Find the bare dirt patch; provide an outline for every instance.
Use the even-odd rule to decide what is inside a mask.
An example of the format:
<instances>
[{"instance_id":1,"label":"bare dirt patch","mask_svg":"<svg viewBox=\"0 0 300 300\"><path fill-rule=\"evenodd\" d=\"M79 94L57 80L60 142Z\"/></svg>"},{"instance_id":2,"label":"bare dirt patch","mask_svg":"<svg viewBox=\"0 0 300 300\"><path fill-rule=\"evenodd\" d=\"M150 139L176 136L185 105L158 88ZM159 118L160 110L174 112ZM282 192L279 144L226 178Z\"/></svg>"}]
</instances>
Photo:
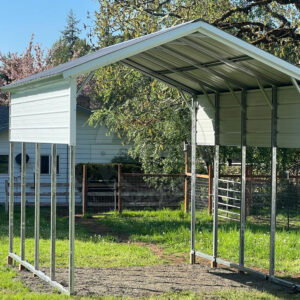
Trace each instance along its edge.
<instances>
[{"instance_id":1,"label":"bare dirt patch","mask_svg":"<svg viewBox=\"0 0 300 300\"><path fill-rule=\"evenodd\" d=\"M141 297L145 296L156 295L171 292L189 291L197 293L204 292L211 292L219 290L233 289L242 290L253 290L268 291L275 294L282 290L282 287L254 277L250 275L240 274L233 270L225 268L212 269L206 266L198 264L194 265L182 264L180 265L167 265L142 267L110 268L76 268L75 276L76 294L80 296L97 296L101 295ZM46 283L35 277L29 272L25 271L19 273L22 280L31 291L38 292L52 292L51 287ZM57 269L57 281L66 286L68 281L68 269Z\"/></svg>"}]
</instances>

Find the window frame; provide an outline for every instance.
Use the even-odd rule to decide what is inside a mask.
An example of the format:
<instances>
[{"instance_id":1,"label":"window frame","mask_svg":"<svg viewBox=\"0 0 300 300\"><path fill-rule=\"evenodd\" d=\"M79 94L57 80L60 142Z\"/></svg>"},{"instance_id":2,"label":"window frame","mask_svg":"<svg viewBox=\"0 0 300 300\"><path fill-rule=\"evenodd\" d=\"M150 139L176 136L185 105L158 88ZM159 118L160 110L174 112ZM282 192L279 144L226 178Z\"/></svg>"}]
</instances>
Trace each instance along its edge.
<instances>
[{"instance_id":1,"label":"window frame","mask_svg":"<svg viewBox=\"0 0 300 300\"><path fill-rule=\"evenodd\" d=\"M40 171L40 175L51 175L51 155L47 154L41 154L40 156L41 166ZM42 173L42 157L47 157L48 159L48 171L49 169L48 173ZM60 173L60 166L59 155L57 155L57 175L61 174Z\"/></svg>"},{"instance_id":2,"label":"window frame","mask_svg":"<svg viewBox=\"0 0 300 300\"><path fill-rule=\"evenodd\" d=\"M7 154L0 154L0 157L3 156L7 157L7 172L3 172L3 174L0 170L0 176L3 175L8 175L9 173L9 155Z\"/></svg>"}]
</instances>

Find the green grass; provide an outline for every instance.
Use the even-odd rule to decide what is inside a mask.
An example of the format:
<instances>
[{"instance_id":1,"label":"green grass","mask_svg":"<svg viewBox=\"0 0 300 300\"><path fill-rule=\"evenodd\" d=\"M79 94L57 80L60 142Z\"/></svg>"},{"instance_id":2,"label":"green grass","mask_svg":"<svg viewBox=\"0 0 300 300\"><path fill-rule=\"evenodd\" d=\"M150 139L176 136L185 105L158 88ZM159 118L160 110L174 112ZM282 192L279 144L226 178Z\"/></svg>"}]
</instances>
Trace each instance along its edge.
<instances>
[{"instance_id":1,"label":"green grass","mask_svg":"<svg viewBox=\"0 0 300 300\"><path fill-rule=\"evenodd\" d=\"M120 241L116 235L92 235L87 228L81 225L76 225L76 266L87 267L105 267L153 265L167 263L164 259L155 255L149 248L134 244L136 242L154 243L160 246L167 253L184 256L188 259L190 236L189 228L190 224L189 216L180 211L162 210L158 211L138 211L134 212L126 211L121 215L110 213L97 215L97 222L112 228L111 232L119 234L128 234L129 242ZM19 280L15 279L17 273L6 265L8 249L8 238L7 217L0 206L0 299L65 299L69 298L61 295L38 294L30 292ZM275 265L285 271L287 275L299 274L299 256L298 251L300 238L299 234L295 229L288 232L281 228L277 233L277 243L276 256L282 260ZM267 248L269 227L264 224L253 224L252 220L247 224L246 239L247 247L246 256L251 257L250 264L264 269L267 264L268 252ZM285 294L275 296L268 293L249 291L237 292L233 290L209 292L198 295L188 292L167 294L157 297L150 297L149 299L271 299L286 299L287 295ZM238 224L224 223L220 225L220 253L222 257L238 261ZM68 217L57 217L57 267L68 267ZM197 214L197 248L211 254L212 226L212 219L205 212ZM49 208L43 208L41 212L41 237L40 248L41 258L40 262L41 266L49 266L50 248ZM26 258L33 264L33 251L34 247L33 232L33 209L29 208L27 212L26 231ZM20 242L19 231L20 222L18 208L15 212L15 235L14 252L19 253ZM292 295L289 295L288 299L298 299ZM112 297L104 297L103 299L116 299ZM264 244L266 248L264 253L262 248ZM130 299L125 297L119 299Z\"/></svg>"},{"instance_id":2,"label":"green grass","mask_svg":"<svg viewBox=\"0 0 300 300\"><path fill-rule=\"evenodd\" d=\"M162 210L158 211L124 211L121 217L115 214L105 214L98 217L100 223L104 224L112 228L114 232L121 234L128 233L131 240L158 244L164 247L165 253L178 254L184 254L189 252L190 238L190 220L189 215L184 215L181 211ZM278 226L276 233L276 272L283 277L290 277L300 273L300 234L299 227L294 227L287 231L284 226ZM265 221L256 222L257 218L249 218L245 230L245 264L250 267L255 267L263 270L267 270L269 266L269 224ZM239 224L235 222L226 222L219 222L219 257L233 261L238 262L239 258ZM196 249L208 253L212 253L212 217L208 215L206 211L197 213L196 232Z\"/></svg>"}]
</instances>

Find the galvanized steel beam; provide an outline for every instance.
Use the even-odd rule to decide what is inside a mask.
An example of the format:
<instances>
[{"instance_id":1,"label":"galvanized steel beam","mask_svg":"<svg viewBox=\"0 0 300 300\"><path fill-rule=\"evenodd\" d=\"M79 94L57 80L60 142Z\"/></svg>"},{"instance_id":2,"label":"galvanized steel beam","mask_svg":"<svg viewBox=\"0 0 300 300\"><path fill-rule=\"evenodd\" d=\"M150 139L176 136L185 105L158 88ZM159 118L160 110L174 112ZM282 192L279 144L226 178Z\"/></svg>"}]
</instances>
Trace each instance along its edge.
<instances>
[{"instance_id":1,"label":"galvanized steel beam","mask_svg":"<svg viewBox=\"0 0 300 300\"><path fill-rule=\"evenodd\" d=\"M147 60L151 63L153 63L161 67L168 69L168 70L196 83L197 85L199 82L205 87L213 92L218 92L219 90L215 87L201 80L201 78L198 78L193 75L185 73L181 71L177 71L175 66L169 62L167 63L163 60L155 57L155 56L152 55L147 53L142 53L144 54L140 54L139 56Z\"/></svg>"},{"instance_id":2,"label":"galvanized steel beam","mask_svg":"<svg viewBox=\"0 0 300 300\"><path fill-rule=\"evenodd\" d=\"M195 49L208 56L218 60L225 64L231 68L239 71L240 72L244 73L251 77L256 78L263 80L271 85L276 85L281 83L269 78L268 77L267 79L265 75L261 75L259 72L251 70L250 68L239 65L215 53L203 46L193 41L186 37L180 39Z\"/></svg>"},{"instance_id":3,"label":"galvanized steel beam","mask_svg":"<svg viewBox=\"0 0 300 300\"><path fill-rule=\"evenodd\" d=\"M299 93L300 95L300 87L296 79L292 77L291 78L292 82L295 87Z\"/></svg>"},{"instance_id":4,"label":"galvanized steel beam","mask_svg":"<svg viewBox=\"0 0 300 300\"><path fill-rule=\"evenodd\" d=\"M247 97L246 90L243 90L241 96L242 111L241 114L241 195L240 218L240 236L239 261L239 265L243 267L244 265L244 259L245 239L245 232L246 210L246 116L247 118L246 109L247 109L246 98Z\"/></svg>"},{"instance_id":5,"label":"galvanized steel beam","mask_svg":"<svg viewBox=\"0 0 300 300\"><path fill-rule=\"evenodd\" d=\"M254 59L248 56L241 56L239 57L228 58L227 60L233 63L234 63L245 61L252 60ZM219 66L225 65L226 64L218 60L216 61L204 63L199 64L199 66L206 67L210 67L208 68ZM194 70L197 68L193 66L187 66L185 67L177 67L176 69L179 71L185 71ZM167 70L163 70L158 72L160 73L158 74L169 74L173 72ZM180 42L176 44L178 45L182 45L184 43Z\"/></svg>"},{"instance_id":6,"label":"galvanized steel beam","mask_svg":"<svg viewBox=\"0 0 300 300\"><path fill-rule=\"evenodd\" d=\"M39 270L39 249L40 229L40 144L38 143L36 144L35 159L35 222L34 226L35 246L35 255L34 253L35 258L34 262L36 271L37 270Z\"/></svg>"},{"instance_id":7,"label":"galvanized steel beam","mask_svg":"<svg viewBox=\"0 0 300 300\"><path fill-rule=\"evenodd\" d=\"M200 92L179 82L168 77L163 75L160 75L159 72L154 71L145 67L129 59L126 59L122 61L122 63L131 67L152 78L157 79L158 79L164 82L168 85L174 88L178 88L185 91L191 95L196 95L200 94Z\"/></svg>"},{"instance_id":8,"label":"galvanized steel beam","mask_svg":"<svg viewBox=\"0 0 300 300\"><path fill-rule=\"evenodd\" d=\"M9 252L13 252L13 248L14 226L14 142L10 142L10 146L9 163Z\"/></svg>"},{"instance_id":9,"label":"galvanized steel beam","mask_svg":"<svg viewBox=\"0 0 300 300\"><path fill-rule=\"evenodd\" d=\"M51 241L50 262L50 277L53 282L55 279L55 273L56 251L56 184L57 162L57 153L56 144L52 144L51 159Z\"/></svg>"},{"instance_id":10,"label":"galvanized steel beam","mask_svg":"<svg viewBox=\"0 0 300 300\"><path fill-rule=\"evenodd\" d=\"M179 91L181 96L184 101L191 112L192 113L193 113L193 109L191 104L189 104L184 94L180 89Z\"/></svg>"},{"instance_id":11,"label":"galvanized steel beam","mask_svg":"<svg viewBox=\"0 0 300 300\"><path fill-rule=\"evenodd\" d=\"M22 145L21 160L21 230L20 228L21 235L20 233L21 239L21 259L25 261L25 233L26 227L25 229L26 223L26 143L22 142L21 145Z\"/></svg>"},{"instance_id":12,"label":"galvanized steel beam","mask_svg":"<svg viewBox=\"0 0 300 300\"><path fill-rule=\"evenodd\" d=\"M196 121L197 113L198 101L197 103L195 99L193 99L192 107L191 120L192 125L191 132L191 174L192 172L191 181L191 253L190 260L191 264L195 264L195 213L196 205L195 207L196 189Z\"/></svg>"},{"instance_id":13,"label":"galvanized steel beam","mask_svg":"<svg viewBox=\"0 0 300 300\"><path fill-rule=\"evenodd\" d=\"M81 92L91 79L93 78L95 71L90 72L89 74L82 83L80 87L77 91L76 93L76 97L78 97L79 96Z\"/></svg>"},{"instance_id":14,"label":"galvanized steel beam","mask_svg":"<svg viewBox=\"0 0 300 300\"><path fill-rule=\"evenodd\" d=\"M22 260L19 256L13 253L9 253L9 257L10 257L21 265L26 269L43 280L48 283L54 288L63 293L67 295L70 295L69 291L64 287L62 285L55 281L53 281L46 275L42 272L38 270L35 269L31 264L26 261Z\"/></svg>"},{"instance_id":15,"label":"galvanized steel beam","mask_svg":"<svg viewBox=\"0 0 300 300\"><path fill-rule=\"evenodd\" d=\"M203 64L200 63L175 50L171 49L170 49L166 46L161 46L158 48L160 48L165 52L176 57L181 60L192 65L194 69L190 70L185 70L188 71L197 70L206 71L211 74L223 80L228 82L229 81L233 83L234 85L240 89L246 88L246 86L241 82L237 80L230 78L223 74L218 71L216 71Z\"/></svg>"},{"instance_id":16,"label":"galvanized steel beam","mask_svg":"<svg viewBox=\"0 0 300 300\"><path fill-rule=\"evenodd\" d=\"M256 79L258 84L259 88L260 89L263 96L270 108L273 109L273 105L271 101L266 93L262 84L260 80L258 79Z\"/></svg>"},{"instance_id":17,"label":"galvanized steel beam","mask_svg":"<svg viewBox=\"0 0 300 300\"><path fill-rule=\"evenodd\" d=\"M213 207L213 254L212 267L216 267L217 265L218 247L218 198L219 176L219 167L220 135L220 95L217 93L215 96L215 146L214 169L214 193L213 200L214 198Z\"/></svg>"},{"instance_id":18,"label":"galvanized steel beam","mask_svg":"<svg viewBox=\"0 0 300 300\"><path fill-rule=\"evenodd\" d=\"M75 261L74 257L75 253L75 147L73 146L69 146L69 158L70 156L69 165L69 220L69 290L70 294L74 294L75 284Z\"/></svg>"},{"instance_id":19,"label":"galvanized steel beam","mask_svg":"<svg viewBox=\"0 0 300 300\"><path fill-rule=\"evenodd\" d=\"M270 237L270 241L269 274L271 277L274 276L275 262L275 243L276 221L276 203L277 181L277 88L273 86L272 91L272 102L274 109L272 110L271 129L271 139L272 159L271 182L271 206Z\"/></svg>"}]
</instances>

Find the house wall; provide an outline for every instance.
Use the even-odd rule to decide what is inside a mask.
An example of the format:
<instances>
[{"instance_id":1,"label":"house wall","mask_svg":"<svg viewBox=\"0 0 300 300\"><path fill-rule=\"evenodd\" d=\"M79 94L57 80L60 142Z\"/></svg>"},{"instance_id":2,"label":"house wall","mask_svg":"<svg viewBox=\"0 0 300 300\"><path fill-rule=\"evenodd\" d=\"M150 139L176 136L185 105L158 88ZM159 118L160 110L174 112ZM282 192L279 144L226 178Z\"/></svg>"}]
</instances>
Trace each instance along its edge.
<instances>
[{"instance_id":1,"label":"house wall","mask_svg":"<svg viewBox=\"0 0 300 300\"><path fill-rule=\"evenodd\" d=\"M76 164L81 163L110 163L113 158L127 152L128 146L123 146L120 139L119 139L114 135L107 135L108 131L106 127L103 126L94 128L88 125L89 114L87 112L77 111L77 142L75 158ZM57 174L57 183L68 183L68 150L67 145L58 144L57 147L57 154L59 157L59 174ZM35 144L27 143L27 153L30 158L27 165L26 179L27 183L34 183ZM0 155L9 155L8 131L0 132ZM9 179L8 174L0 174L0 203L5 202L6 195L5 192L5 182ZM20 192L20 185L21 177L20 166L15 163L14 173L15 171L15 184L16 182L15 192ZM51 144L41 144L41 155L51 155ZM41 183L50 183L51 181L50 174L41 174ZM62 203L68 203L68 196L57 196L57 202ZM14 157L21 152L21 143L15 143ZM63 187L58 187L56 192L61 193L68 192L68 186ZM41 203L50 203L50 197L41 197ZM41 193L50 192L50 187L41 187ZM78 190L77 192L76 199L77 203L81 201L81 196ZM34 202L34 196L27 196L27 202ZM34 187L28 187L27 192L34 192ZM20 202L20 196L15 196L15 202Z\"/></svg>"}]
</instances>

